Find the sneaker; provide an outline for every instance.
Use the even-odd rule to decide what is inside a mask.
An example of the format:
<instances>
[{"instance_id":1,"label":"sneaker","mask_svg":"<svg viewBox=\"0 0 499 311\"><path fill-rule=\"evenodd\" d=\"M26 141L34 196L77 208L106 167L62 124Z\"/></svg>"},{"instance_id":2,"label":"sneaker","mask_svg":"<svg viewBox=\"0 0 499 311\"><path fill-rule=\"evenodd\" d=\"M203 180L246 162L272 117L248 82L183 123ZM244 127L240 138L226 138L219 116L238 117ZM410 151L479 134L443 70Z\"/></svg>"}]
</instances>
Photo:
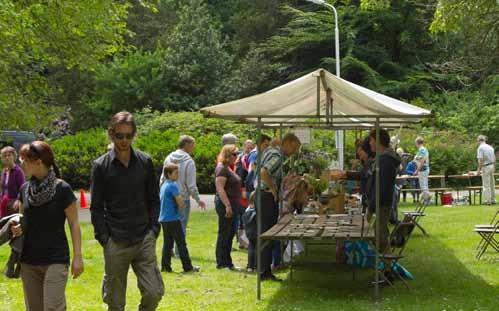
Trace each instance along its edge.
<instances>
[{"instance_id":1,"label":"sneaker","mask_svg":"<svg viewBox=\"0 0 499 311\"><path fill-rule=\"evenodd\" d=\"M198 272L200 271L200 267L196 266L192 266L191 269L185 270L184 269L184 273L191 273Z\"/></svg>"},{"instance_id":2,"label":"sneaker","mask_svg":"<svg viewBox=\"0 0 499 311\"><path fill-rule=\"evenodd\" d=\"M251 268L247 268L246 272L249 273L255 273L256 271L256 269Z\"/></svg>"},{"instance_id":3,"label":"sneaker","mask_svg":"<svg viewBox=\"0 0 499 311\"><path fill-rule=\"evenodd\" d=\"M166 272L170 273L173 272L171 267L162 267L161 270L161 272Z\"/></svg>"}]
</instances>

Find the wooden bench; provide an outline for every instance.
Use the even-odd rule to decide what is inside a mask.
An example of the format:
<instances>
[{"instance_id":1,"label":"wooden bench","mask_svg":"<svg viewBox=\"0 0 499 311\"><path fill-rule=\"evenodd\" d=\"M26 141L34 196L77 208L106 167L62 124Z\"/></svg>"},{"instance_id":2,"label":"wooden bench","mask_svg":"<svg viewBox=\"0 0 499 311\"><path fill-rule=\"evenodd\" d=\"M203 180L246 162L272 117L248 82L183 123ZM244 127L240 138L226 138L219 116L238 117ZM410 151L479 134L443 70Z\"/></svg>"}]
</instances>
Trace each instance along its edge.
<instances>
[{"instance_id":1,"label":"wooden bench","mask_svg":"<svg viewBox=\"0 0 499 311\"><path fill-rule=\"evenodd\" d=\"M472 202L472 193L473 195L473 205L477 204L476 203L476 199L475 197L477 193L479 196L479 203L481 206L482 202L482 186L469 186L464 188L466 189L464 190L468 190L469 196L469 203L471 206Z\"/></svg>"}]
</instances>

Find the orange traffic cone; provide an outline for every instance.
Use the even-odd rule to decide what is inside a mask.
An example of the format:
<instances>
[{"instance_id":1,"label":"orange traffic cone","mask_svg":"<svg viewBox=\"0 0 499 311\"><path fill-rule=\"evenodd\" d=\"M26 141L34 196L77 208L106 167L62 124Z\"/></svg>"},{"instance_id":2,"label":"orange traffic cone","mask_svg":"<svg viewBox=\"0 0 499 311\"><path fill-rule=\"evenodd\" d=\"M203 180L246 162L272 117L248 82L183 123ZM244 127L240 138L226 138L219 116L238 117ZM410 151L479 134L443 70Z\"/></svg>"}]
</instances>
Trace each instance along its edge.
<instances>
[{"instance_id":1,"label":"orange traffic cone","mask_svg":"<svg viewBox=\"0 0 499 311\"><path fill-rule=\"evenodd\" d=\"M88 209L89 207L86 200L85 193L83 189L80 189L80 207L83 209Z\"/></svg>"}]
</instances>

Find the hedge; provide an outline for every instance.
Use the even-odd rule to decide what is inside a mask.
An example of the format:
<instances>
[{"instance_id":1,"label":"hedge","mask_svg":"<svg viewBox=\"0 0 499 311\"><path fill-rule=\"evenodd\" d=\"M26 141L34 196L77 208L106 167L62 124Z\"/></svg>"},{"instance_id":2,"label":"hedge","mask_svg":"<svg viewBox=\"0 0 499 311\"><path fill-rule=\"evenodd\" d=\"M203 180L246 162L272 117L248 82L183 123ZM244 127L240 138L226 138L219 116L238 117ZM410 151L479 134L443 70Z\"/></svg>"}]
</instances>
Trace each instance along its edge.
<instances>
[{"instance_id":1,"label":"hedge","mask_svg":"<svg viewBox=\"0 0 499 311\"><path fill-rule=\"evenodd\" d=\"M198 187L202 193L214 193L213 175L216 157L221 147L221 137L224 133L232 132L238 136L241 141L247 138L255 138L256 134L254 127L220 120L205 119L198 113L167 113L150 115L145 120L140 118L139 133L133 146L151 155L159 177L163 161L168 154L176 149L176 145L180 134L189 134L196 138L197 143L193 157L196 163L198 175ZM435 132L429 129L420 129L416 130L404 130L401 135L402 145L406 152L415 153L414 139L419 133L426 138L426 145L430 152L431 174L454 174L476 169L476 145L473 138L464 134L449 132ZM88 188L90 183L90 173L92 161L107 151L106 147L109 142L104 129L93 129L71 136L67 136L53 143L56 159L61 169L64 179L76 188ZM325 131L314 131L314 142L311 149L326 151L334 155L334 133ZM348 167L349 160L354 157L353 145L354 133L350 132L346 140L347 145L345 167Z\"/></svg>"}]
</instances>

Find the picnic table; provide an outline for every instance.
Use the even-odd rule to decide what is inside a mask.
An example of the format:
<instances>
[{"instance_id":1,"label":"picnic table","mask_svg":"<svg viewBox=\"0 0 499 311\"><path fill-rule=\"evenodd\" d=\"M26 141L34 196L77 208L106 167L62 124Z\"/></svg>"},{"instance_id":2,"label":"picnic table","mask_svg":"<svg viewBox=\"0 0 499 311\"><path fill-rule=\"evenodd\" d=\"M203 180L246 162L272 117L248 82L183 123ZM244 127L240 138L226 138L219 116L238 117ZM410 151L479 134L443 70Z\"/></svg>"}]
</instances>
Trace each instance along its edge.
<instances>
[{"instance_id":1,"label":"picnic table","mask_svg":"<svg viewBox=\"0 0 499 311\"><path fill-rule=\"evenodd\" d=\"M481 194L481 190L475 189L473 189L477 187L473 187L472 184L471 180L476 177L480 177L480 175L472 174L468 173L464 173L464 174L453 175L449 175L448 178L453 179L462 180L466 180L468 181L468 185L464 187L463 187L458 183L455 188L457 193L457 198L459 201L459 192L463 190L468 190L469 194L468 201L471 206L472 202L471 195L472 190L474 195L476 191L480 191Z\"/></svg>"},{"instance_id":2,"label":"picnic table","mask_svg":"<svg viewBox=\"0 0 499 311\"><path fill-rule=\"evenodd\" d=\"M428 178L431 179L440 179L441 183L441 187L437 188L429 188L429 191L434 192L435 192L435 205L438 205L438 196L443 194L443 193L447 192L452 189L446 187L445 179L445 175L429 175ZM409 175L401 175L396 177L397 180L410 180L419 179L419 176ZM419 200L419 194L421 191L421 189L405 188L401 189L402 192L415 192L416 194L417 199Z\"/></svg>"}]
</instances>

